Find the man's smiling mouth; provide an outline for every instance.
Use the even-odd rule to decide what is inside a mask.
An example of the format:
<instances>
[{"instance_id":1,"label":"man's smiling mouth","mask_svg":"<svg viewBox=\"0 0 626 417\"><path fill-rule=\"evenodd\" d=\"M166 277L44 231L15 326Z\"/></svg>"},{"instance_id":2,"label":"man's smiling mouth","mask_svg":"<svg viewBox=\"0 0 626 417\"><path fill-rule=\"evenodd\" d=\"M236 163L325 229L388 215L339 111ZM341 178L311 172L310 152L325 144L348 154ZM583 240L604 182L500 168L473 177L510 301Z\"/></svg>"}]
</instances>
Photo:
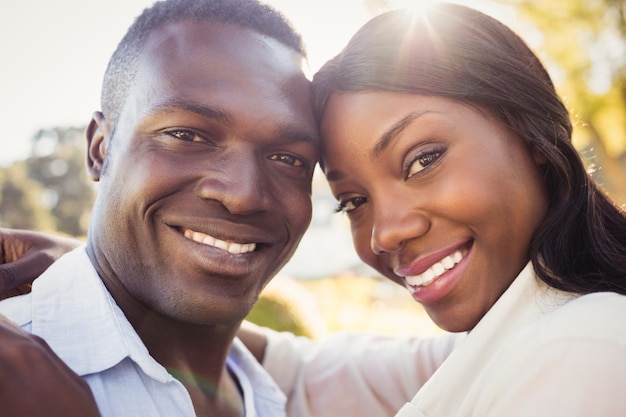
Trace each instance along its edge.
<instances>
[{"instance_id":1,"label":"man's smiling mouth","mask_svg":"<svg viewBox=\"0 0 626 417\"><path fill-rule=\"evenodd\" d=\"M209 235L186 228L182 228L184 236L189 239L202 244L224 250L232 254L243 254L253 252L256 248L256 243L239 243L221 240Z\"/></svg>"}]
</instances>

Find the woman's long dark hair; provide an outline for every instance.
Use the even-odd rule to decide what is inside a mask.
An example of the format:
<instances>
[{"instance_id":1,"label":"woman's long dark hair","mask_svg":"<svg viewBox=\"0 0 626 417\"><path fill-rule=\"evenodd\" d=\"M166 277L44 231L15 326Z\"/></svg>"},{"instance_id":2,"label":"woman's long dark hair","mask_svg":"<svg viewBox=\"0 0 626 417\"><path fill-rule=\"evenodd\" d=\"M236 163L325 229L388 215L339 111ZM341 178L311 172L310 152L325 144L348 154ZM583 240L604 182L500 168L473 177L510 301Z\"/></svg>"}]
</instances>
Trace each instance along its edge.
<instances>
[{"instance_id":1,"label":"woman's long dark hair","mask_svg":"<svg viewBox=\"0 0 626 417\"><path fill-rule=\"evenodd\" d=\"M314 77L313 88L318 116L321 120L327 100L334 91L386 91L444 97L478 106L494 115L526 142L540 151L547 161L542 168L550 200L547 215L535 233L529 251L529 256L539 277L552 287L581 294L611 290L626 295L626 215L605 194L589 175L578 153L571 143L572 126L567 109L559 98L545 68L521 38L500 22L473 9L453 4L437 4L423 14L415 15L406 11L392 11L374 18L361 29L339 55L327 63Z\"/></svg>"}]
</instances>

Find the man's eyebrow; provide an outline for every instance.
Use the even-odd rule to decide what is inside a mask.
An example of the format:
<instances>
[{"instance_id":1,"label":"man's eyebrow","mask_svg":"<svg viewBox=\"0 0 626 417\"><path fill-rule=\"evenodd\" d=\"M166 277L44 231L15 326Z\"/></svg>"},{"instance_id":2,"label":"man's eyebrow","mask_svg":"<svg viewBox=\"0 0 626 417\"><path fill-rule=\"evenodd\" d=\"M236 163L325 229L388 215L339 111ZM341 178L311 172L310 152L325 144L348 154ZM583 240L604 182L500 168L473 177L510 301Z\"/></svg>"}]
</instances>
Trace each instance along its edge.
<instances>
[{"instance_id":1,"label":"man's eyebrow","mask_svg":"<svg viewBox=\"0 0 626 417\"><path fill-rule=\"evenodd\" d=\"M155 107L151 113L166 113L178 111L185 111L194 113L206 118L220 121L226 123L231 123L233 119L230 113L217 107L197 103L190 101L171 100L161 103ZM295 127L287 125L288 126L281 126L277 131L279 136L295 141L302 141L309 142L319 147L319 139L316 135L312 135L308 132L298 129Z\"/></svg>"},{"instance_id":2,"label":"man's eyebrow","mask_svg":"<svg viewBox=\"0 0 626 417\"><path fill-rule=\"evenodd\" d=\"M151 113L157 113L161 112L165 113L169 113L177 111L185 111L194 113L209 119L213 119L227 123L231 122L232 118L230 114L222 109L193 102L187 101L180 101L175 100L162 103L155 107Z\"/></svg>"},{"instance_id":3,"label":"man's eyebrow","mask_svg":"<svg viewBox=\"0 0 626 417\"><path fill-rule=\"evenodd\" d=\"M382 134L371 152L373 159L378 157L391 145L401 132L415 120L425 114L432 113L432 111L426 111L420 112L411 112L403 118L392 125Z\"/></svg>"},{"instance_id":4,"label":"man's eyebrow","mask_svg":"<svg viewBox=\"0 0 626 417\"><path fill-rule=\"evenodd\" d=\"M278 135L291 141L300 142L308 142L312 144L316 147L320 147L320 142L319 137L308 132L297 128L293 126L281 126L278 130Z\"/></svg>"}]
</instances>

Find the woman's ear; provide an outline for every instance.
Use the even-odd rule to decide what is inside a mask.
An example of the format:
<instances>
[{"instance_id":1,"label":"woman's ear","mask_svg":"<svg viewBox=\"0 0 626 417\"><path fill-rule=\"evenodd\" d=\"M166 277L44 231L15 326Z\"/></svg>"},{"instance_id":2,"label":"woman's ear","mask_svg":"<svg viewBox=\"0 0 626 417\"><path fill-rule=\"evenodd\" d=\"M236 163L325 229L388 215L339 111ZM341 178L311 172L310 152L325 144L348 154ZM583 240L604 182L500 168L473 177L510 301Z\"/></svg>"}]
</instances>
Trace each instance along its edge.
<instances>
[{"instance_id":1,"label":"woman's ear","mask_svg":"<svg viewBox=\"0 0 626 417\"><path fill-rule=\"evenodd\" d=\"M90 177L93 181L98 182L101 176L107 148L110 138L110 126L102 112L96 111L93 115L91 120L85 132L87 143L87 170Z\"/></svg>"}]
</instances>

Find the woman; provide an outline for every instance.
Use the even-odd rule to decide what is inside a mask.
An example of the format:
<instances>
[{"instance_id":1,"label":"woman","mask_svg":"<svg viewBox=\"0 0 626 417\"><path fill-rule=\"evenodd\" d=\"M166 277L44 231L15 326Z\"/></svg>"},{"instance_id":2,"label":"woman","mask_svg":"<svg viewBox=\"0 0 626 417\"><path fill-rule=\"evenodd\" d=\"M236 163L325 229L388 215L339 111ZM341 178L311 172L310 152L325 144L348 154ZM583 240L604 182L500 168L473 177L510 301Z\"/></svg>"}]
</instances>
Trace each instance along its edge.
<instances>
[{"instance_id":1,"label":"woman","mask_svg":"<svg viewBox=\"0 0 626 417\"><path fill-rule=\"evenodd\" d=\"M626 296L626 218L590 178L571 142L572 127L567 111L540 61L517 35L496 20L460 5L438 4L418 17L398 10L374 18L356 34L345 49L316 74L313 82L323 142L322 165L341 210L349 216L355 248L360 257L384 276L405 287L441 328L453 332L470 333L397 416L626 416ZM342 355L335 350L353 343L339 337L317 345L270 334L264 363L291 397L291 407L303 415L334 415L332 389L358 403L360 398L378 397L382 403L388 395L375 379L365 380L357 394L348 392ZM376 357L369 362L353 359L358 368L374 368Z\"/></svg>"}]
</instances>

